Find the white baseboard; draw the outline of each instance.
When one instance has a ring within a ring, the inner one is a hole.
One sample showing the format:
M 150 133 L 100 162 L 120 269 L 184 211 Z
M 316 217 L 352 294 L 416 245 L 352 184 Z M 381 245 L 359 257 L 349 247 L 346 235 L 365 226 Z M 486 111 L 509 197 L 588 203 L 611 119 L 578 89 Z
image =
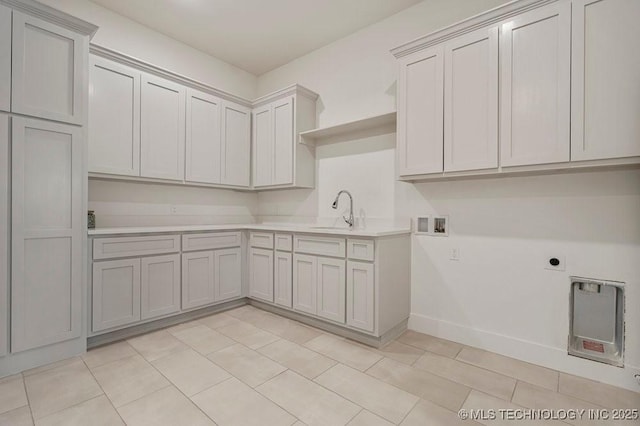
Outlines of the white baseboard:
M 640 367 L 627 365 L 623 368 L 608 365 L 568 355 L 567 349 L 548 346 L 484 330 L 480 330 L 446 321 L 435 319 L 424 315 L 412 313 L 409 319 L 408 328 L 412 330 L 468 345 L 556 370 L 639 392 L 640 386 L 633 376 L 640 373 Z

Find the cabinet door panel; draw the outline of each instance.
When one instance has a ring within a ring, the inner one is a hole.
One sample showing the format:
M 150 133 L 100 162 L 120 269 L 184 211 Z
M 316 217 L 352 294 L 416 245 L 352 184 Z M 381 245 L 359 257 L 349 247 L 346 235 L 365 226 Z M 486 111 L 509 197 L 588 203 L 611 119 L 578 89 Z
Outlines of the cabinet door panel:
M 92 55 L 90 62 L 89 119 L 89 172 L 139 176 L 140 170 L 140 72 L 135 70 Z
M 298 254 L 294 254 L 293 259 L 293 309 L 303 312 L 315 315 L 317 312 L 316 297 L 317 299 L 317 258 L 313 256 Z
M 11 40 L 12 36 L 11 31 L 11 25 L 12 13 L 11 9 L 3 5 L 0 5 L 0 111 L 10 111 L 11 89 Z
M 9 313 L 8 304 L 9 266 L 9 243 L 10 245 L 9 232 L 10 203 L 9 196 L 9 176 L 10 170 L 9 165 L 9 117 L 5 115 L 0 115 L 0 325 L 0 357 L 6 354 L 8 350 L 8 326 L 9 322 L 8 313 Z
M 274 150 L 273 161 L 273 185 L 289 184 L 293 183 L 293 159 L 294 137 L 293 131 L 294 127 L 293 119 L 294 103 L 294 98 L 292 97 L 278 102 L 273 105 L 273 127 L 274 141 L 273 146 Z
M 640 17 L 640 2 L 633 0 L 574 0 L 572 16 L 572 107 L 571 160 L 591 160 L 640 156 L 640 78 L 640 50 L 637 45 L 640 38 L 640 27 L 637 22 Z
M 502 75 L 501 80 L 501 165 L 506 166 L 531 165 L 569 161 L 570 68 L 571 4 L 567 2 L 551 5 L 523 14 L 502 25 L 501 46 Z
M 184 87 L 162 79 L 143 74 L 142 79 L 141 108 L 141 176 L 146 177 L 173 180 L 184 180 L 185 106 L 185 91 Z
M 269 250 L 254 248 L 250 248 L 249 253 L 249 291 L 250 297 L 261 299 L 272 303 L 274 299 L 273 278 L 273 251 Z
M 267 106 L 253 112 L 253 180 L 254 186 L 267 186 L 272 184 L 273 172 L 273 145 L 272 122 L 272 114 L 271 107 Z
M 439 46 L 409 56 L 400 62 L 398 97 L 398 168 L 400 176 L 434 173 L 443 172 L 443 93 L 444 89 L 443 70 L 443 48 Z
M 498 167 L 498 27 L 492 27 L 456 38 L 445 46 L 445 92 L 444 171 L 456 171 L 494 168 Z
M 275 296 L 274 300 L 276 304 L 291 308 L 292 306 L 292 257 L 291 253 L 279 252 L 275 252 L 274 269 L 274 277 Z
M 317 304 L 318 302 L 317 314 L 322 317 L 341 323 L 345 323 L 345 299 L 346 295 L 345 270 L 345 261 L 343 260 L 324 258 L 319 257 L 317 261 L 317 269 L 318 273 L 317 284 Z
M 147 319 L 152 318 L 180 311 L 180 256 L 176 254 L 174 255 L 149 257 L 141 259 L 141 319 Z
M 190 182 L 213 183 L 220 183 L 221 179 L 222 149 L 221 140 L 222 134 L 220 125 L 221 107 L 221 99 L 190 89 L 187 92 L 186 119 L 186 162 L 185 179 Z
M 213 303 L 215 300 L 214 256 L 213 251 L 207 251 L 203 252 L 182 253 L 182 309 L 188 309 L 193 308 Z
M 222 184 L 245 187 L 250 187 L 250 171 L 251 155 L 250 151 L 251 143 L 251 127 L 250 123 L 251 115 L 249 109 L 243 107 L 232 103 L 224 102 L 222 132 L 223 136 L 222 153 Z
M 215 285 L 215 300 L 220 301 L 242 296 L 242 275 L 241 248 L 231 248 L 233 249 L 217 250 L 214 253 Z
M 82 191 L 82 164 L 81 129 L 75 126 L 56 124 L 33 119 L 12 118 L 12 282 L 11 286 L 12 326 L 12 351 L 21 351 L 79 337 L 81 332 L 82 290 L 82 258 L 83 224 Z
M 141 318 L 140 301 L 141 288 L 140 273 L 140 259 L 119 260 L 96 262 L 93 265 L 92 306 L 93 315 L 92 330 L 95 332 L 139 322 Z
M 374 284 L 374 265 L 370 263 L 348 261 L 347 266 L 347 324 L 354 327 L 370 332 L 374 332 L 374 313 L 375 309 L 374 300 L 375 293 Z
M 12 112 L 76 124 L 81 124 L 84 118 L 83 89 L 83 73 L 87 66 L 87 39 L 81 35 L 28 15 L 13 11 L 12 68 Z

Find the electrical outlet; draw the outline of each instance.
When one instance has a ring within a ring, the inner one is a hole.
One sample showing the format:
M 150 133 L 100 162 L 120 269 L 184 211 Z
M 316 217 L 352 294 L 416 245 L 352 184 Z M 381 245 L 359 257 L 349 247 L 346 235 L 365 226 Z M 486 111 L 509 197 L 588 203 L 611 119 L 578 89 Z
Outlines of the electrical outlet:
M 450 260 L 457 261 L 461 260 L 460 259 L 460 249 L 458 248 L 452 248 L 450 252 Z
M 177 214 L 177 206 L 171 206 L 170 209 L 170 213 L 173 215 Z
M 551 255 L 544 258 L 544 268 L 549 270 L 560 271 L 565 271 L 565 257 L 560 255 Z

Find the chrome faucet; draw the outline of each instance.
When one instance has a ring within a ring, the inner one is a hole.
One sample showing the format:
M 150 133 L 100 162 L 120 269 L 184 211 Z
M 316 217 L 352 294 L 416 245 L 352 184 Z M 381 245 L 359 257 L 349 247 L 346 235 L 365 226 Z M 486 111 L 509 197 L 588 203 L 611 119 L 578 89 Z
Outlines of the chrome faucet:
M 344 193 L 348 195 L 350 200 L 350 210 L 349 217 L 343 216 L 344 221 L 349 225 L 349 228 L 353 228 L 354 224 L 353 207 L 353 198 L 349 191 L 345 190 L 340 190 L 335 199 L 332 205 L 332 209 L 337 209 L 338 205 L 338 202 L 340 195 Z

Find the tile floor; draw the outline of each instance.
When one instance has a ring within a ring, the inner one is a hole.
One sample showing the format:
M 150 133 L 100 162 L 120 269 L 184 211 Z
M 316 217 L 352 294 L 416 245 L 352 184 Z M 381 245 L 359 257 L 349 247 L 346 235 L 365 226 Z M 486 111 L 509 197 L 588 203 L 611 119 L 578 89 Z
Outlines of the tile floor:
M 363 425 L 464 425 L 480 424 L 471 420 L 461 421 L 457 414 L 459 409 L 542 408 L 640 408 L 640 394 L 605 385 L 415 332 L 409 331 L 382 349 L 376 350 L 249 306 L 244 307 L 92 350 L 85 355 L 0 379 L 0 425 L 172 425 Z M 592 421 L 567 421 L 576 425 L 617 424 Z M 501 420 L 478 420 L 485 424 L 507 424 Z M 623 425 L 640 424 L 636 421 L 625 421 Z

